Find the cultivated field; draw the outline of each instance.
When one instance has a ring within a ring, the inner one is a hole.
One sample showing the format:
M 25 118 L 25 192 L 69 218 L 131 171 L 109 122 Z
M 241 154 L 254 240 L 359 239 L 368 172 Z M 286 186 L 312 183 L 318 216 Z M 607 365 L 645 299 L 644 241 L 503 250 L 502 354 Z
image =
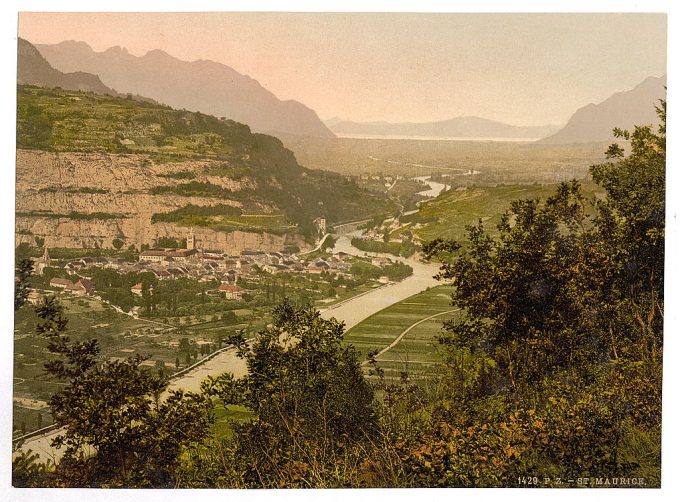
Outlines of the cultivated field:
M 406 371 L 412 380 L 425 378 L 433 373 L 436 365 L 440 360 L 438 352 L 438 338 L 442 331 L 442 322 L 459 314 L 451 304 L 451 286 L 437 286 L 403 300 L 371 316 L 347 332 L 345 336 L 345 341 L 355 346 L 364 360 L 369 351 L 379 352 L 377 359 L 381 368 L 385 370 L 385 378 L 400 378 L 401 372 Z M 365 364 L 365 369 L 369 371 L 369 365 Z
M 68 323 L 67 334 L 74 340 L 97 339 L 101 349 L 101 360 L 123 359 L 138 354 L 150 357 L 143 364 L 158 370 L 162 367 L 167 376 L 178 369 L 192 363 L 202 356 L 201 345 L 210 345 L 212 350 L 218 345 L 217 339 L 225 337 L 236 329 L 243 329 L 251 332 L 259 329 L 264 321 L 264 315 L 254 316 L 252 310 L 242 309 L 235 311 L 238 321 L 244 320 L 230 326 L 224 320 L 215 320 L 215 316 L 191 316 L 167 319 L 168 323 L 134 318 L 118 312 L 112 307 L 94 298 L 61 296 L 60 301 L 64 308 Z M 25 305 L 16 314 L 14 345 L 14 428 L 17 433 L 28 432 L 51 424 L 52 420 L 47 402 L 52 394 L 60 389 L 63 384 L 45 374 L 43 364 L 53 357 L 48 351 L 46 338 L 34 332 L 39 320 L 30 305 Z M 181 339 L 187 339 L 186 349 L 182 347 Z

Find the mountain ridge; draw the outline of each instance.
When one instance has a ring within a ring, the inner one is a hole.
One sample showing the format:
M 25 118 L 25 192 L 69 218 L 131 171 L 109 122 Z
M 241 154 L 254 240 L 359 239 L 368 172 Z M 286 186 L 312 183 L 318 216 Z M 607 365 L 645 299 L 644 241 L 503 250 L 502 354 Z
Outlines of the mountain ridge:
M 254 131 L 266 133 L 282 132 L 292 134 L 322 137 L 335 136 L 321 121 L 314 110 L 295 100 L 281 100 L 252 77 L 240 73 L 228 65 L 205 59 L 190 61 L 181 60 L 160 49 L 149 50 L 144 56 L 136 56 L 119 46 L 111 47 L 101 52 L 95 52 L 86 42 L 70 40 L 54 44 L 36 44 L 38 50 L 52 66 L 61 71 L 86 71 L 97 74 L 105 84 L 115 88 L 120 92 L 130 92 L 146 96 L 175 108 L 197 111 L 247 124 Z
M 654 107 L 661 98 L 665 99 L 665 89 L 667 78 L 665 74 L 660 77 L 648 77 L 632 89 L 616 92 L 600 103 L 590 103 L 578 109 L 570 118 L 565 126 L 554 134 L 538 141 L 544 144 L 559 144 L 610 141 L 615 139 L 612 132 L 615 127 L 623 129 L 633 129 L 636 125 L 649 124 L 656 126 L 659 122 Z
M 540 138 L 553 133 L 559 129 L 559 125 L 529 126 L 517 126 L 475 116 L 463 116 L 446 120 L 420 123 L 411 122 L 397 123 L 392 123 L 385 121 L 361 122 L 347 121 L 336 118 L 331 119 L 326 123 L 335 134 L 355 134 L 385 136 L 411 136 L 476 138 L 480 137 L 516 139 L 533 139 Z
M 106 86 L 96 74 L 81 71 L 69 72 L 62 72 L 52 67 L 35 46 L 19 36 L 17 48 L 17 83 L 35 85 L 43 87 L 59 87 L 70 90 L 88 91 L 103 94 L 118 95 L 116 91 Z

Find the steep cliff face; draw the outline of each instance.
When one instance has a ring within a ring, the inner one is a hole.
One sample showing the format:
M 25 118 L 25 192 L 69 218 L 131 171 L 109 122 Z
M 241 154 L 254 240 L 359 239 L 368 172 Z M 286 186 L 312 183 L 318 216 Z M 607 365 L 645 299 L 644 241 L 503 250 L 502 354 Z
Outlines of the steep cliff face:
M 160 237 L 172 236 L 181 238 L 187 236 L 188 228 L 169 223 L 160 223 L 152 225 L 141 216 L 119 219 L 74 220 L 67 218 L 47 218 L 39 217 L 18 217 L 16 223 L 16 246 L 23 242 L 34 245 L 36 236 L 44 238 L 47 247 L 82 248 L 112 248 L 114 238 L 122 239 L 128 247 L 131 243 L 139 248 L 143 244 L 150 244 Z M 221 250 L 228 254 L 238 254 L 244 250 L 280 251 L 290 244 L 302 248 L 308 245 L 301 236 L 294 234 L 279 235 L 263 232 L 230 231 L 226 232 L 214 231 L 209 229 L 193 228 L 192 232 L 195 236 L 198 248 Z
M 34 244 L 36 236 L 43 238 L 49 247 L 112 247 L 113 239 L 122 239 L 126 246 L 133 244 L 138 248 L 163 236 L 184 237 L 190 228 L 172 222 L 152 223 L 153 214 L 166 213 L 191 205 L 201 207 L 219 206 L 243 207 L 243 202 L 236 197 L 239 192 L 256 188 L 256 183 L 246 176 L 236 180 L 228 177 L 211 174 L 212 170 L 225 168 L 225 161 L 201 160 L 154 164 L 145 155 L 127 155 L 80 153 L 58 153 L 19 149 L 17 154 L 16 209 L 16 244 L 23 242 Z M 263 231 L 220 231 L 207 228 L 192 228 L 199 245 L 212 249 L 221 249 L 229 253 L 237 253 L 245 249 L 280 250 L 287 244 L 304 245 L 304 240 L 294 232 L 274 233 Z M 234 192 L 235 198 L 190 197 L 173 194 L 152 194 L 154 188 L 176 186 L 186 181 L 182 176 L 198 183 L 208 183 Z M 258 213 L 265 214 L 275 211 L 273 207 L 257 203 Z
M 216 246 L 251 246 L 245 237 L 227 239 L 216 235 L 234 232 L 281 235 L 315 235 L 314 219 L 321 217 L 333 222 L 385 213 L 391 201 L 359 187 L 354 181 L 333 173 L 304 169 L 277 138 L 251 132 L 248 126 L 224 119 L 129 98 L 19 85 L 17 92 L 17 195 L 18 239 L 25 242 L 36 234 L 46 238 L 48 245 L 110 245 L 110 240 L 123 237 L 127 245 L 151 245 L 158 236 L 183 237 L 189 227 L 200 228 L 206 241 Z M 262 246 L 275 246 L 282 239 L 271 237 Z

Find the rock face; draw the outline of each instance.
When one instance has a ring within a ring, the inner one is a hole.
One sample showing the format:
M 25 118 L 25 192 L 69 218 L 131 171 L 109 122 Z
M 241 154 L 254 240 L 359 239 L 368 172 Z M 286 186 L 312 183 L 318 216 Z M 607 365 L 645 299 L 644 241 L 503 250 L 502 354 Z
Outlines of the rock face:
M 238 181 L 225 177 L 207 175 L 205 170 L 225 163 L 208 160 L 176 162 L 151 166 L 145 155 L 125 155 L 45 152 L 30 150 L 17 150 L 16 208 L 16 245 L 24 242 L 35 244 L 35 237 L 44 237 L 46 246 L 75 248 L 88 247 L 110 248 L 114 239 L 122 239 L 127 247 L 133 243 L 138 249 L 144 244 L 152 245 L 158 237 L 184 237 L 190 229 L 171 223 L 150 223 L 153 213 L 169 212 L 187 205 L 208 206 L 220 204 L 241 207 L 240 201 L 199 197 L 186 197 L 175 195 L 154 195 L 148 192 L 153 187 L 179 184 L 181 180 L 161 176 L 178 172 L 193 172 L 195 181 L 212 183 L 236 191 L 253 187 L 253 182 L 246 177 Z M 240 231 L 223 232 L 205 228 L 192 228 L 199 246 L 211 249 L 220 249 L 230 254 L 236 254 L 245 249 L 280 250 L 287 245 L 305 246 L 302 236 Z M 102 213 L 102 218 L 82 218 L 93 213 Z M 263 205 L 260 210 L 266 212 L 272 209 Z M 78 213 L 81 217 L 67 217 L 72 213 Z
M 84 42 L 66 41 L 58 44 L 37 46 L 43 56 L 56 68 L 62 71 L 86 71 L 99 75 L 106 84 L 121 92 L 143 95 L 173 107 L 222 116 L 249 125 L 253 131 L 273 133 L 280 132 L 299 135 L 323 137 L 334 137 L 333 133 L 325 126 L 314 111 L 301 103 L 292 100 L 282 101 L 264 87 L 256 80 L 241 74 L 229 66 L 206 60 L 189 62 L 180 60 L 160 50 L 154 50 L 141 57 L 130 54 L 124 48 L 114 47 L 102 52 L 95 52 Z
M 631 90 L 617 93 L 599 104 L 590 104 L 578 109 L 569 120 L 565 127 L 553 135 L 540 140 L 539 143 L 554 144 L 580 143 L 606 141 L 614 141 L 612 131 L 615 127 L 632 130 L 635 125 L 660 124 L 654 107 L 659 104 L 659 99 L 665 99 L 666 76 L 662 77 L 650 77 Z
M 97 75 L 80 71 L 69 73 L 64 73 L 53 68 L 30 42 L 19 37 L 18 42 L 17 65 L 17 80 L 19 84 L 27 84 L 45 87 L 59 87 L 70 90 L 90 91 L 95 93 L 116 95 L 116 92 L 103 84 Z

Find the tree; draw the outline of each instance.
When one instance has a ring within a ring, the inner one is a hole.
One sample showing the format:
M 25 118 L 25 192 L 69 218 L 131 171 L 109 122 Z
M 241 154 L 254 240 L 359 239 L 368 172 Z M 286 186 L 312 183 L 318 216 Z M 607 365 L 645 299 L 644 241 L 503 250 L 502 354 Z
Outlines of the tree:
M 330 483 L 337 465 L 344 453 L 376 431 L 376 419 L 373 406 L 373 391 L 363 377 L 355 349 L 342 343 L 343 324 L 333 319 L 325 320 L 311 307 L 297 308 L 285 301 L 273 311 L 273 325 L 259 332 L 251 347 L 247 345 L 242 333 L 229 339 L 248 364 L 248 375 L 237 379 L 230 374 L 208 379 L 203 386 L 205 393 L 218 397 L 226 404 L 241 404 L 253 411 L 255 419 L 235 427 L 235 458 L 245 486 L 275 487 L 282 486 L 309 486 L 309 480 L 316 476 L 326 477 L 326 482 Z
M 666 110 L 666 102 L 662 101 L 657 109 L 660 120 L 659 130 L 655 134 L 649 126 L 636 126 L 633 132 L 615 129 L 615 135 L 630 142 L 631 153 L 625 158 L 623 149 L 617 144 L 612 145 L 607 152 L 610 162 L 591 167 L 592 178 L 606 190 L 607 198 L 598 203 L 597 226 L 597 238 L 612 262 L 608 278 L 611 282 L 612 298 L 623 311 L 631 314 L 638 333 L 642 356 L 654 360 L 658 358 L 662 342 L 665 224 Z
M 613 472 L 632 476 L 644 472 L 649 484 L 659 483 L 660 450 L 665 172 L 665 102 L 658 109 L 662 123 L 657 134 L 648 127 L 636 127 L 633 133 L 616 130 L 616 135 L 630 141 L 631 153 L 627 157 L 617 144 L 608 149 L 609 162 L 591 167 L 592 178 L 603 187 L 606 197 L 587 201 L 578 182 L 563 183 L 544 203 L 538 200 L 514 201 L 499 224 L 496 238 L 480 224 L 468 227 L 467 246 L 439 239 L 424 245 L 425 254 L 442 260 L 441 277 L 454 283 L 453 303 L 465 310 L 465 317 L 445 323 L 443 387 L 446 398 L 432 414 L 432 423 L 422 425 L 423 436 L 398 454 L 410 467 L 435 483 L 443 482 L 461 485 L 504 486 L 520 472 L 568 478 L 586 473 L 592 476 Z M 467 456 L 461 439 L 467 430 L 477 430 L 473 447 L 498 460 L 490 478 L 484 464 L 461 465 Z M 517 437 L 534 437 L 532 442 L 504 444 L 505 439 L 481 431 L 520 428 Z M 455 445 L 458 451 L 455 460 L 437 453 Z
M 35 236 L 36 247 L 41 248 L 44 246 L 45 240 L 44 238 L 37 236 Z
M 166 373 L 166 366 L 164 361 L 160 359 L 157 359 L 154 365 L 159 377 L 164 378 Z
M 336 243 L 336 242 L 332 235 L 329 234 L 324 240 L 322 244 L 321 245 L 321 250 L 324 251 L 328 249 L 333 249 Z
M 16 260 L 15 271 L 14 306 L 15 311 L 21 308 L 26 302 L 29 294 L 30 278 L 33 271 L 33 261 L 29 258 L 19 258 Z
M 48 349 L 58 357 L 45 363 L 46 372 L 66 383 L 63 389 L 53 395 L 49 402 L 56 424 L 64 430 L 53 441 L 53 447 L 64 448 L 64 453 L 51 481 L 60 486 L 111 486 L 140 487 L 147 486 L 166 487 L 173 486 L 173 474 L 179 463 L 179 456 L 183 448 L 206 437 L 210 418 L 206 402 L 201 395 L 172 391 L 163 399 L 159 398 L 167 386 L 167 380 L 140 365 L 145 359 L 138 355 L 122 361 L 99 362 L 99 347 L 96 340 L 72 341 L 65 333 L 68 324 L 61 307 L 53 296 L 35 309 L 41 320 L 35 330 L 48 339 Z
M 119 250 L 124 246 L 125 242 L 119 238 L 114 238 L 112 242 L 113 247 L 117 250 Z

